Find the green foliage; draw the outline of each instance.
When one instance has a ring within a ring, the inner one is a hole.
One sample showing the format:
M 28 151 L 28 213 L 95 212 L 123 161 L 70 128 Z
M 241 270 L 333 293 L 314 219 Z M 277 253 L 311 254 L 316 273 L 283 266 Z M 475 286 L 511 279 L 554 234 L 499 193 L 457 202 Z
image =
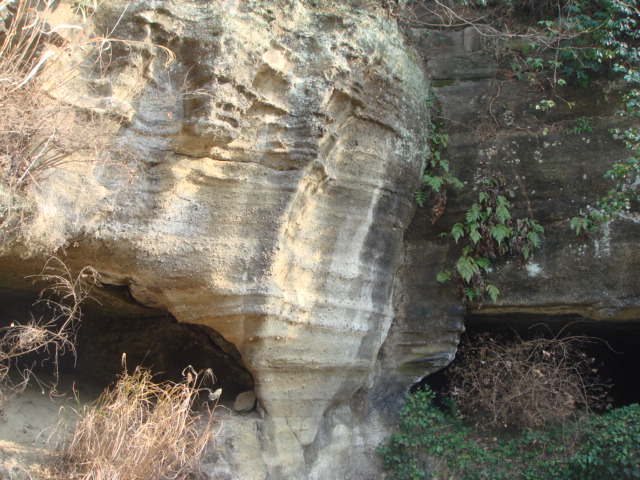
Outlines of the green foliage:
M 574 480 L 627 479 L 640 478 L 640 406 L 636 404 L 618 409 L 575 423 L 570 423 L 541 430 L 530 430 L 515 434 L 488 433 L 483 435 L 463 424 L 454 409 L 444 410 L 436 406 L 436 395 L 426 387 L 409 394 L 401 411 L 398 431 L 389 438 L 386 446 L 377 449 L 391 478 L 398 480 L 424 480 L 436 475 L 440 478 L 456 478 L 462 480 Z
M 570 220 L 572 229 L 579 233 L 595 231 L 599 222 L 612 220 L 618 216 L 640 208 L 640 182 L 636 181 L 640 172 L 640 134 L 636 122 L 640 115 L 640 0 L 569 0 L 565 2 L 524 0 L 460 0 L 466 4 L 493 8 L 492 19 L 497 31 L 513 31 L 513 25 L 508 24 L 516 14 L 521 22 L 526 19 L 537 21 L 536 32 L 530 35 L 531 42 L 518 52 L 514 51 L 509 64 L 515 78 L 525 79 L 539 92 L 545 92 L 545 97 L 535 104 L 534 109 L 544 112 L 557 106 L 559 100 L 571 107 L 557 92 L 557 88 L 569 84 L 586 87 L 594 74 L 603 73 L 618 77 L 628 88 L 618 113 L 629 120 L 630 128 L 613 132 L 615 137 L 624 141 L 631 154 L 625 161 L 616 164 L 604 174 L 612 181 L 612 187 L 597 200 L 594 212 Z M 585 118 L 578 118 L 573 128 L 566 133 L 579 134 L 591 132 L 591 127 Z
M 623 1 L 617 0 L 573 0 L 566 3 L 562 17 L 563 21 L 541 22 L 547 36 L 557 39 L 556 55 L 558 62 L 552 77 L 557 80 L 559 74 L 581 86 L 587 86 L 591 74 L 608 70 L 620 76 L 629 89 L 624 97 L 619 114 L 629 119 L 631 124 L 640 114 L 640 0 Z M 598 223 L 610 220 L 637 207 L 640 195 L 637 179 L 640 172 L 640 135 L 637 126 L 622 131 L 614 130 L 614 137 L 621 139 L 631 153 L 626 161 L 614 165 L 604 176 L 612 180 L 612 188 L 597 200 L 596 212 L 571 219 L 571 228 L 578 233 L 596 231 Z M 573 129 L 566 131 L 573 134 L 591 133 L 591 127 L 586 119 L 578 118 Z
M 441 121 L 429 122 L 427 130 L 429 145 L 429 156 L 421 180 L 421 186 L 413 193 L 416 201 L 420 207 L 424 207 L 427 201 L 431 200 L 432 206 L 432 223 L 435 223 L 440 217 L 444 211 L 447 201 L 447 188 L 462 189 L 463 185 L 461 181 L 449 172 L 449 161 L 442 157 L 442 152 L 447 148 L 449 140 L 449 135 L 441 132 Z M 435 106 L 433 97 L 430 97 L 429 103 L 431 107 Z
M 595 480 L 606 478 L 625 479 L 635 479 L 640 478 L 640 405 L 636 404 L 625 407 L 611 410 L 607 413 L 589 422 L 580 431 L 580 444 L 577 452 L 568 463 L 572 474 L 568 479 Z
M 585 117 L 580 117 L 575 120 L 574 127 L 566 130 L 566 134 L 571 134 L 578 135 L 582 134 L 591 133 L 593 129 L 592 128 L 588 121 Z
M 598 231 L 597 220 L 590 215 L 581 215 L 579 216 L 573 217 L 570 221 L 571 228 L 575 231 L 576 235 L 585 234 L 592 232 Z
M 483 300 L 486 294 L 494 302 L 500 293 L 497 287 L 486 282 L 486 275 L 491 272 L 493 261 L 511 255 L 516 256 L 521 264 L 527 261 L 533 250 L 540 247 L 541 243 L 540 235 L 545 231 L 534 219 L 527 218 L 513 219 L 510 210 L 511 204 L 507 198 L 512 193 L 507 189 L 504 177 L 497 175 L 484 180 L 482 189 L 478 195 L 478 201 L 473 203 L 466 213 L 464 222 L 454 224 L 449 234 L 456 244 L 463 243 L 461 255 L 457 260 L 452 273 L 448 274 L 440 273 L 437 278 L 441 283 L 453 278 L 459 295 L 468 301 Z

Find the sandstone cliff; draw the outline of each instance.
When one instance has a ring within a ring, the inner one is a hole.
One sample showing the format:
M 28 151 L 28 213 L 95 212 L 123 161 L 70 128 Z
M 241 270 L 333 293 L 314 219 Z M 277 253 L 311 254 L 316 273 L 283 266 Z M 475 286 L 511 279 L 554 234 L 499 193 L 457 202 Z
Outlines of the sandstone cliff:
M 345 404 L 371 377 L 379 349 L 393 320 L 393 283 L 402 255 L 402 237 L 415 208 L 411 195 L 421 168 L 426 140 L 420 131 L 428 118 L 426 76 L 392 20 L 381 10 L 343 5 L 256 1 L 193 2 L 177 1 L 133 2 L 104 2 L 91 20 L 93 30 L 126 41 L 113 43 L 96 58 L 87 58 L 77 76 L 55 91 L 56 98 L 110 117 L 121 161 L 86 162 L 82 157 L 42 179 L 34 189 L 36 216 L 26 231 L 30 250 L 65 246 L 69 264 L 90 264 L 100 272 L 105 285 L 125 286 L 137 303 L 171 313 L 178 321 L 209 326 L 235 347 L 255 383 L 260 418 L 242 423 L 251 433 L 228 434 L 231 469 L 238 478 L 296 478 L 322 476 L 338 467 L 335 455 L 348 455 L 353 446 L 331 439 L 319 454 L 312 449 L 327 410 Z M 67 5 L 60 6 L 51 22 L 69 22 Z M 176 60 L 166 67 L 166 52 L 157 46 L 168 47 Z
M 537 217 L 548 228 L 544 247 L 527 270 L 508 264 L 497 280 L 503 294 L 498 304 L 469 307 L 476 314 L 570 313 L 594 319 L 637 319 L 637 225 L 632 218 L 587 241 L 571 235 L 567 222 L 602 183 L 599 176 L 611 159 L 625 152 L 607 133 L 616 104 L 606 96 L 578 99 L 579 109 L 552 120 L 531 115 L 528 86 L 499 79 L 497 61 L 473 30 L 436 31 L 426 38 L 422 27 L 409 30 L 414 49 L 387 11 L 369 3 L 239 0 L 213 2 L 160 0 L 132 2 L 114 0 L 100 5 L 89 28 L 122 40 L 85 59 L 81 50 L 72 52 L 76 75 L 55 90 L 55 100 L 101 116 L 109 142 L 99 159 L 81 156 L 40 178 L 30 191 L 32 213 L 21 231 L 7 236 L 0 261 L 4 298 L 22 286 L 19 279 L 37 269 L 43 253 L 64 246 L 66 262 L 74 266 L 92 265 L 102 274 L 104 318 L 138 318 L 136 331 L 160 329 L 170 316 L 181 322 L 204 326 L 230 363 L 229 375 L 257 393 L 257 412 L 225 418 L 223 436 L 208 469 L 222 479 L 380 478 L 375 448 L 384 438 L 404 392 L 415 382 L 452 361 L 466 310 L 450 291 L 435 283 L 435 275 L 457 253 L 436 235 L 462 214 L 479 172 L 497 169 L 513 178 L 519 190 L 515 208 Z M 468 183 L 469 192 L 453 200 L 439 225 L 431 226 L 426 211 L 415 212 L 413 197 L 426 153 L 425 125 L 429 120 L 430 75 L 452 138 L 449 154 L 455 173 Z M 592 138 L 566 136 L 562 123 L 578 116 L 597 117 Z M 62 1 L 50 23 L 80 22 Z M 560 125 L 546 137 L 532 135 L 549 122 Z M 163 342 L 192 337 L 164 332 Z M 93 354 L 93 363 L 107 362 L 106 355 Z M 167 50 L 171 50 L 176 60 L 167 66 Z

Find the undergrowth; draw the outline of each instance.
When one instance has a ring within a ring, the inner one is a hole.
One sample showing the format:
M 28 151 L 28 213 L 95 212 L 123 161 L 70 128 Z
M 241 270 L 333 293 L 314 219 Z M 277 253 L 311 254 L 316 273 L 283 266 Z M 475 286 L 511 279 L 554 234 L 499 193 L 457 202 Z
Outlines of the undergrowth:
M 629 480 L 640 477 L 640 405 L 636 404 L 621 408 L 609 410 L 600 416 L 593 416 L 577 422 L 551 426 L 541 430 L 528 430 L 512 433 L 480 432 L 463 424 L 455 409 L 443 409 L 436 406 L 436 394 L 426 387 L 408 395 L 400 414 L 399 430 L 389 438 L 387 445 L 377 450 L 391 478 L 398 480 L 421 480 L 441 478 L 454 478 L 462 480 L 596 480 L 610 479 Z
M 462 344 L 460 355 L 450 373 L 451 381 L 447 392 L 438 395 L 427 386 L 419 388 L 409 394 L 400 412 L 398 429 L 378 451 L 391 478 L 399 480 L 415 480 L 454 478 L 462 480 L 583 480 L 640 478 L 640 406 L 636 404 L 617 409 L 605 408 L 607 385 L 597 376 L 597 368 L 583 350 L 584 344 L 595 340 L 582 337 L 515 339 L 507 340 L 484 334 Z
M 190 366 L 184 373 L 184 380 L 178 383 L 166 382 L 155 383 L 149 371 L 138 366 L 132 374 L 123 373 L 113 388 L 107 391 L 92 405 L 77 412 L 79 419 L 73 430 L 62 444 L 56 465 L 56 471 L 61 477 L 76 480 L 112 480 L 116 479 L 137 480 L 179 480 L 203 478 L 200 471 L 200 462 L 208 444 L 215 434 L 213 426 L 213 406 L 206 408 L 201 417 L 193 410 L 200 394 L 205 394 L 215 403 L 218 395 L 203 387 L 203 382 L 213 377 L 211 370 L 199 375 Z

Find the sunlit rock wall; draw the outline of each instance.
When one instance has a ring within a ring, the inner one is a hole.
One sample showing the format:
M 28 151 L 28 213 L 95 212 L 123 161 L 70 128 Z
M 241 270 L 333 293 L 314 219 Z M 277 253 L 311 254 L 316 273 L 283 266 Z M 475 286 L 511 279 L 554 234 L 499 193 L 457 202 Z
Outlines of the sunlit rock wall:
M 255 381 L 259 419 L 228 419 L 228 453 L 217 465 L 238 478 L 340 478 L 344 463 L 357 444 L 369 453 L 369 470 L 377 437 L 367 434 L 365 417 L 344 421 L 363 431 L 346 432 L 326 426 L 325 412 L 337 409 L 352 416 L 348 402 L 372 374 L 378 353 L 394 317 L 393 296 L 395 274 L 402 260 L 402 237 L 415 208 L 412 197 L 424 159 L 428 85 L 419 62 L 386 12 L 364 3 L 360 8 L 332 2 L 266 1 L 160 1 L 102 3 L 91 21 L 94 30 L 121 39 L 85 62 L 77 77 L 57 90 L 55 97 L 109 117 L 116 134 L 113 157 L 99 162 L 77 162 L 53 173 L 39 185 L 36 221 L 30 242 L 66 245 L 67 262 L 95 266 L 106 284 L 125 286 L 139 303 L 170 312 L 178 321 L 207 325 L 236 347 Z M 81 21 L 66 18 L 68 5 L 62 4 L 57 13 L 59 22 Z M 358 479 L 359 466 L 347 465 Z

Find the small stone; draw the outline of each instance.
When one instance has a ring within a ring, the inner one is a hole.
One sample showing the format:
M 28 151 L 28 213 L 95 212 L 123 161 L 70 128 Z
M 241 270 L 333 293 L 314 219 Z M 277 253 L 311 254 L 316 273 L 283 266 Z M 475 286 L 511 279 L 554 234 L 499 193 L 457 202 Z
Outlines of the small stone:
M 233 410 L 237 412 L 247 412 L 253 410 L 256 400 L 256 395 L 254 391 L 250 390 L 241 393 L 237 396 L 233 406 Z

